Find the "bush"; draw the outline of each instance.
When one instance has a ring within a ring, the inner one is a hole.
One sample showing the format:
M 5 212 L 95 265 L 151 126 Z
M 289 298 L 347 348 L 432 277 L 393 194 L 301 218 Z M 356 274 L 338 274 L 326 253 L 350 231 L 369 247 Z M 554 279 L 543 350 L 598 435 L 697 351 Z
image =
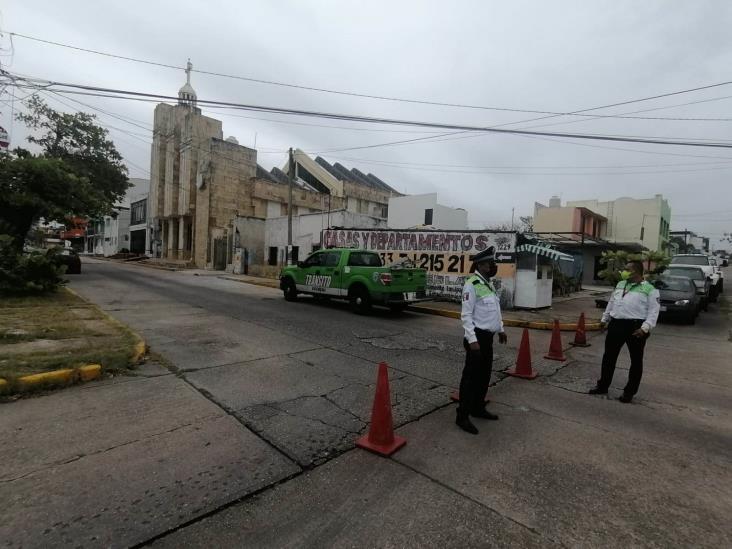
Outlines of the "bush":
M 66 268 L 60 265 L 60 261 L 57 256 L 57 251 L 51 251 L 47 253 L 35 252 L 20 254 L 13 244 L 13 238 L 8 235 L 0 235 L 0 294 L 25 294 L 49 292 L 55 290 L 65 281 L 61 278 Z

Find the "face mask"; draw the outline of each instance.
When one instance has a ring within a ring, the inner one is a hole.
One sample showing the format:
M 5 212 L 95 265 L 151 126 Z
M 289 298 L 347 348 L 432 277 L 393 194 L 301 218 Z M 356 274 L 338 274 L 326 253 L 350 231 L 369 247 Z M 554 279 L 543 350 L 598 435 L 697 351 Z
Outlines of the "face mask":
M 624 270 L 620 272 L 620 278 L 623 280 L 628 280 L 631 276 L 632 275 L 631 271 L 625 270 Z
M 487 273 L 483 273 L 481 270 L 481 272 L 486 278 L 490 278 L 494 277 L 497 273 L 498 268 L 496 264 L 492 264 L 488 269 Z

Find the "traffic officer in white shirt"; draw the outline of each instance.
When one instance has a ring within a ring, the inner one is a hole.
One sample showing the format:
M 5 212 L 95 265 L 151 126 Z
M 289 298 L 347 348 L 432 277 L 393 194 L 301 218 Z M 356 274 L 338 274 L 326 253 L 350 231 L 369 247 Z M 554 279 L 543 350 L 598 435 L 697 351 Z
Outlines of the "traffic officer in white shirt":
M 505 344 L 507 340 L 502 321 L 499 298 L 490 280 L 497 272 L 494 246 L 472 257 L 475 267 L 475 273 L 466 279 L 463 292 L 461 319 L 464 330 L 464 345 L 466 352 L 465 364 L 462 374 L 459 391 L 460 399 L 457 411 L 456 424 L 462 429 L 472 434 L 478 434 L 478 430 L 470 420 L 470 416 L 487 419 L 497 420 L 498 416 L 485 410 L 485 398 L 491 377 L 493 358 L 493 334 L 498 333 L 500 343 Z
M 631 362 L 627 383 L 619 400 L 624 403 L 630 403 L 638 390 L 643 372 L 643 357 L 646 341 L 656 324 L 660 309 L 660 298 L 659 291 L 643 278 L 644 269 L 641 261 L 629 261 L 621 273 L 621 281 L 617 284 L 601 320 L 603 328 L 608 327 L 602 364 L 601 377 L 594 388 L 589 391 L 590 394 L 606 394 L 611 384 L 618 356 L 623 346 L 628 345 Z

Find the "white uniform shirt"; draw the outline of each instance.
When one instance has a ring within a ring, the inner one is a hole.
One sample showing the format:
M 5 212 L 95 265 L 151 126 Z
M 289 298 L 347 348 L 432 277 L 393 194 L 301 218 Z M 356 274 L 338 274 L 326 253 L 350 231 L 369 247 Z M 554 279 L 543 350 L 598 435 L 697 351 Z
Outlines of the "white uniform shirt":
M 635 284 L 629 281 L 620 281 L 616 287 L 602 317 L 601 322 L 606 323 L 612 318 L 617 319 L 630 319 L 643 320 L 641 330 L 648 332 L 655 327 L 660 310 L 660 292 L 647 281 Z
M 476 272 L 475 275 L 485 282 L 494 293 L 478 299 L 476 295 L 475 286 L 472 282 L 466 282 L 463 289 L 463 297 L 461 314 L 461 318 L 466 340 L 470 343 L 476 342 L 475 328 L 477 328 L 495 333 L 500 333 L 504 332 L 499 298 L 490 282 Z

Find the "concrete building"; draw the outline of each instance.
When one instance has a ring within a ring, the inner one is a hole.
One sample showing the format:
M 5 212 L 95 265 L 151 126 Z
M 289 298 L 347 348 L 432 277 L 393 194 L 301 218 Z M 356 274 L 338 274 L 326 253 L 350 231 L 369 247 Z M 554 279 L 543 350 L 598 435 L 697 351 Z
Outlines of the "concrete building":
M 132 236 L 132 229 L 138 230 L 139 226 L 131 226 L 131 203 L 146 202 L 150 182 L 146 179 L 138 178 L 129 178 L 131 186 L 122 200 L 115 206 L 112 214 L 98 219 L 89 221 L 86 227 L 83 248 L 86 253 L 97 255 L 110 256 L 125 251 L 131 252 Z M 147 225 L 144 220 L 141 224 L 144 230 Z M 144 253 L 144 249 L 140 253 Z
M 231 254 L 235 238 L 234 221 L 238 216 L 259 219 L 287 216 L 289 204 L 289 160 L 282 170 L 274 168 L 269 172 L 257 164 L 257 151 L 240 145 L 232 136 L 224 140 L 220 121 L 201 115 L 195 92 L 190 84 L 191 66 L 189 62 L 186 83 L 179 91 L 177 105 L 159 104 L 155 111 L 151 166 L 151 181 L 148 209 L 153 231 L 152 255 L 170 261 L 204 268 L 223 269 L 233 261 Z M 333 166 L 320 157 L 313 160 L 300 150 L 294 152 L 295 175 L 292 208 L 293 216 L 341 209 L 385 219 L 387 215 L 388 199 L 398 193 L 374 175 L 348 169 L 337 163 Z
M 461 208 L 451 208 L 437 203 L 437 193 L 430 193 L 420 195 L 396 196 L 389 199 L 388 208 L 388 228 L 403 229 L 426 227 L 431 227 L 442 230 L 468 230 L 467 211 Z
M 535 202 L 533 225 L 534 232 L 572 233 L 583 234 L 595 238 L 607 238 L 607 218 L 585 207 L 571 206 L 572 205 L 562 206 L 559 197 L 552 197 L 548 206 Z
M 123 206 L 118 206 L 114 208 L 112 215 L 108 215 L 90 222 L 87 228 L 86 242 L 84 248 L 86 252 L 95 255 L 100 255 L 106 257 L 114 255 L 124 250 L 129 250 L 130 240 L 130 211 L 129 207 Z
M 248 217 L 237 217 L 234 222 L 234 237 L 231 266 L 233 272 L 258 276 L 275 277 L 281 268 L 287 264 L 288 232 L 288 216 L 281 216 L 264 219 Z M 365 229 L 386 228 L 386 219 L 366 215 L 342 209 L 326 212 L 304 213 L 292 218 L 292 232 L 293 236 L 291 256 L 293 262 L 303 259 L 313 251 L 319 248 L 321 240 L 321 232 L 330 227 L 343 227 Z
M 583 207 L 604 216 L 607 220 L 607 240 L 616 243 L 636 243 L 652 251 L 669 251 L 669 233 L 671 214 L 671 210 L 668 203 L 661 194 L 656 194 L 653 198 L 645 199 L 637 199 L 624 197 L 611 201 L 586 200 L 576 201 L 568 201 L 566 206 Z
M 689 230 L 685 230 L 681 231 L 671 231 L 669 234 L 675 248 L 678 253 L 709 253 L 709 249 L 710 239 L 706 237 L 698 235 L 694 232 Z
M 129 250 L 131 253 L 152 255 L 151 245 L 152 241 L 152 228 L 149 222 L 148 214 L 149 180 L 139 179 L 131 180 L 136 184 L 129 194 L 130 214 L 130 222 L 129 229 L 130 233 L 129 242 Z

